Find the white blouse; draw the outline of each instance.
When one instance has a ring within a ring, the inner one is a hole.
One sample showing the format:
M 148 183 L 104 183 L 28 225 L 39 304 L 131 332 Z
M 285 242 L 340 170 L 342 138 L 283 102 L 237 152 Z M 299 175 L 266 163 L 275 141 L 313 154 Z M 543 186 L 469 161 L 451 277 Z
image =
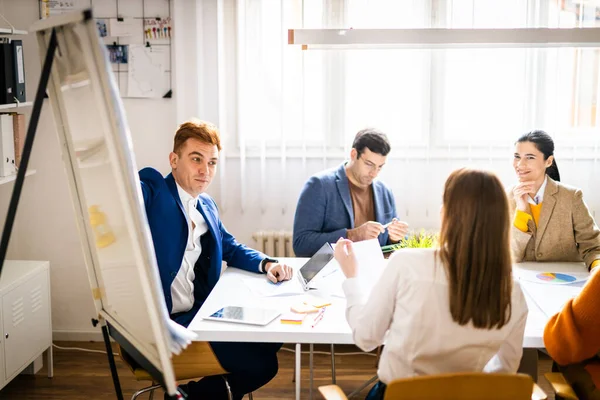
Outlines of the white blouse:
M 473 327 L 472 323 L 462 326 L 452 320 L 449 305 L 449 286 L 444 267 L 439 259 L 436 266 L 434 249 L 405 249 L 396 252 L 390 259 L 382 275 L 372 290 L 370 298 L 366 299 L 357 277 L 348 279 L 342 284 L 347 300 L 346 318 L 352 330 L 355 344 L 365 351 L 370 351 L 385 342 L 378 369 L 378 378 L 386 384 L 396 379 L 405 377 L 456 372 L 517 372 L 522 354 L 523 338 L 528 310 L 525 299 L 518 282 L 513 281 L 512 298 L 512 310 L 509 322 L 500 329 L 485 330 Z

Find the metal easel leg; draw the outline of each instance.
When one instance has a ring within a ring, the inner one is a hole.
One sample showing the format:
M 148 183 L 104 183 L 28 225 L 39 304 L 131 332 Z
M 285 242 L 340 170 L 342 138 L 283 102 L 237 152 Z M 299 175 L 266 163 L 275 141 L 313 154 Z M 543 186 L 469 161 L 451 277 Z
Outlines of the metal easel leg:
M 123 400 L 123 396 L 116 367 L 115 361 L 108 331 L 108 327 L 106 324 L 102 326 L 102 332 L 106 349 L 108 359 L 114 386 L 116 394 L 118 400 Z
M 115 357 L 113 353 L 112 347 L 110 343 L 110 337 L 108 334 L 108 327 L 105 323 L 102 327 L 102 336 L 104 339 L 104 345 L 106 348 L 106 355 L 108 358 L 108 364 L 110 367 L 110 372 L 112 376 L 113 380 L 113 384 L 115 387 L 115 392 L 117 395 L 117 400 L 123 400 L 123 393 L 121 390 L 121 384 L 119 381 L 119 375 L 117 372 L 117 365 L 115 362 Z

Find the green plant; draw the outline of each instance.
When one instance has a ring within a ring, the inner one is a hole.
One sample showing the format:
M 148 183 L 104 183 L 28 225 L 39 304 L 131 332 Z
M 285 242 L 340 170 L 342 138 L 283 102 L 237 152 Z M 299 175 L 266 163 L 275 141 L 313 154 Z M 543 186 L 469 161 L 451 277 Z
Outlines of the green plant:
M 401 248 L 429 248 L 436 247 L 438 242 L 438 233 L 427 232 L 423 229 L 417 233 L 413 233 L 409 234 L 407 238 L 402 239 L 399 243 Z

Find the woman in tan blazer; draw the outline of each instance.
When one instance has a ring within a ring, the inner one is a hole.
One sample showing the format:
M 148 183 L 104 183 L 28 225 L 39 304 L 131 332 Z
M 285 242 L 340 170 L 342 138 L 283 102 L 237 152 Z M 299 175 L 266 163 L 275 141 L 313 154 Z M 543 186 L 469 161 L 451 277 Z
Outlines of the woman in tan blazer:
M 581 190 L 560 183 L 560 177 L 554 156 L 554 144 L 552 138 L 544 131 L 533 131 L 520 137 L 516 143 L 513 164 L 519 183 L 512 188 L 511 206 L 515 211 L 511 245 L 515 261 L 584 261 L 589 270 L 600 264 L 600 231 L 582 198 Z

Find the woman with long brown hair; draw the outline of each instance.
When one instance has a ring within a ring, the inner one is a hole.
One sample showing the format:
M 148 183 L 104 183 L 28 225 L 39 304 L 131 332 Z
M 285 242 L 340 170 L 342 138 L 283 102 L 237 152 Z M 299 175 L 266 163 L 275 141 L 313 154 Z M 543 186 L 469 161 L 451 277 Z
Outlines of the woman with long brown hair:
M 512 278 L 512 261 L 510 249 L 511 222 L 507 196 L 500 181 L 493 173 L 467 169 L 460 169 L 452 173 L 446 181 L 443 199 L 442 218 L 439 249 L 402 249 L 393 255 L 366 302 L 357 275 L 358 267 L 351 240 L 339 239 L 334 254 L 346 277 L 343 287 L 347 300 L 346 316 L 353 333 L 355 344 L 365 351 L 370 351 L 385 342 L 378 370 L 379 381 L 366 399 L 382 399 L 387 384 L 396 379 L 413 376 L 465 371 L 516 372 L 522 355 L 522 347 L 527 311 L 527 307 L 520 287 Z

